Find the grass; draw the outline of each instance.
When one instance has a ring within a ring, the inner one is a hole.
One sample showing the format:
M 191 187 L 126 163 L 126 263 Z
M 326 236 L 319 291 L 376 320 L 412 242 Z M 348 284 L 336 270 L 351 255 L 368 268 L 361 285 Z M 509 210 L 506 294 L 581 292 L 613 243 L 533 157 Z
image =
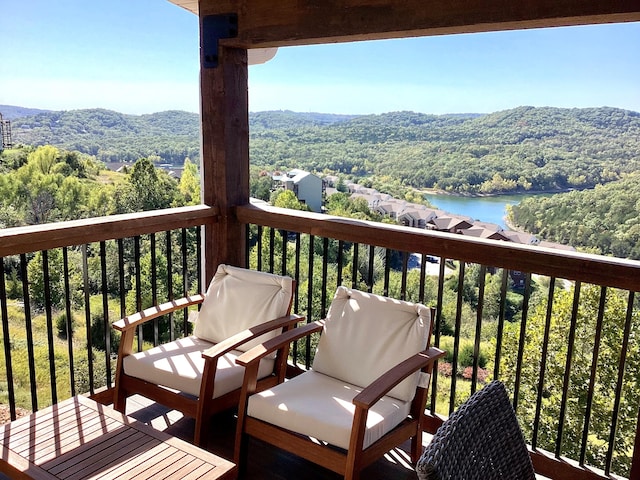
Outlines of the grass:
M 16 404 L 21 408 L 32 409 L 31 389 L 34 384 L 37 397 L 37 407 L 42 408 L 60 400 L 70 397 L 72 393 L 70 368 L 69 341 L 58 333 L 57 322 L 60 312 L 54 312 L 52 323 L 52 351 L 50 351 L 46 316 L 42 313 L 35 314 L 32 318 L 31 334 L 32 338 L 34 370 L 30 371 L 29 340 L 23 308 L 15 303 L 8 306 L 9 331 L 11 367 Z M 89 355 L 87 348 L 86 324 L 83 312 L 74 312 L 73 317 L 74 334 L 71 341 L 76 393 L 86 393 L 89 389 L 89 377 L 88 373 Z M 103 353 L 94 349 L 92 353 L 94 360 L 94 376 L 96 389 L 106 383 L 105 361 L 101 361 Z M 0 403 L 9 403 L 9 394 L 6 361 L 6 355 L 0 355 Z M 55 370 L 55 382 L 52 381 L 50 362 L 52 353 Z M 0 339 L 4 345 L 4 332 Z M 55 388 L 57 399 L 52 395 Z

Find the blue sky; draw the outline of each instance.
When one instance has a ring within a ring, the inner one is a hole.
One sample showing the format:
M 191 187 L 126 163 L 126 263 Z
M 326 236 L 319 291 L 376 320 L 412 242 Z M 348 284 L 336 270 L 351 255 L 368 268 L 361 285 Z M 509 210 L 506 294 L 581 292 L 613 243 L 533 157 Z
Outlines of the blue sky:
M 622 24 L 459 35 L 333 45 L 282 48 L 270 63 L 249 67 L 250 110 L 285 110 L 361 114 L 406 110 L 437 114 L 471 112 L 486 113 L 523 105 L 569 107 L 610 106 L 640 111 L 640 23 Z M 198 28 L 196 16 L 164 0 L 0 0 L 0 33 L 4 42 L 0 51 L 0 104 L 59 110 L 100 107 L 135 114 L 177 109 L 198 112 Z

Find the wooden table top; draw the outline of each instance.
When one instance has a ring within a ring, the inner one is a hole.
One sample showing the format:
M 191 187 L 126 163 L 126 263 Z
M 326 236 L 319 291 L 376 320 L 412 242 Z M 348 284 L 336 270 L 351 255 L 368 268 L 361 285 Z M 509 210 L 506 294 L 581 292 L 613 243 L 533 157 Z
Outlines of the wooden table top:
M 236 465 L 200 448 L 125 416 L 109 407 L 97 403 L 87 398 L 78 396 L 7 424 L 0 426 L 0 470 L 12 478 L 55 479 L 157 479 L 234 479 L 237 474 Z

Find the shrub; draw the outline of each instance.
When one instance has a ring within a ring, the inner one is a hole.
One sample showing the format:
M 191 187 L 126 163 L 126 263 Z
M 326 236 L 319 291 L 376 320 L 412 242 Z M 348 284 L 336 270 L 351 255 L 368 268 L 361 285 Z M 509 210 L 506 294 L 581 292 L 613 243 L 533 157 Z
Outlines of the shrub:
M 97 312 L 92 314 L 91 329 L 91 333 L 92 347 L 99 350 L 106 351 L 106 345 L 104 327 L 104 321 L 102 312 Z M 117 352 L 118 350 L 121 334 L 112 328 L 110 328 L 110 352 Z
M 438 373 L 446 377 L 451 377 L 452 373 L 452 367 L 451 363 L 445 362 L 439 362 L 438 365 Z
M 457 364 L 461 374 L 463 369 L 467 367 L 473 366 L 474 354 L 475 345 L 474 345 L 473 341 L 462 338 L 460 342 Z M 440 341 L 440 348 L 446 352 L 444 359 L 445 362 L 453 363 L 454 345 L 454 337 L 443 336 Z M 487 357 L 481 345 L 478 360 L 478 367 L 485 368 L 487 364 Z
M 489 374 L 487 370 L 483 368 L 477 368 L 477 379 L 479 383 L 484 383 L 488 380 Z M 473 376 L 473 366 L 468 366 L 464 368 L 462 373 L 462 377 L 468 380 L 471 380 Z
M 469 367 L 473 366 L 474 360 L 474 351 L 475 347 L 473 343 L 467 341 L 463 341 L 460 350 L 459 355 L 458 364 L 463 367 Z M 478 366 L 482 368 L 486 367 L 487 361 L 486 355 L 480 349 L 478 359 Z
M 67 324 L 67 318 L 66 313 L 61 313 L 56 316 L 55 323 L 58 337 L 62 339 L 68 339 Z

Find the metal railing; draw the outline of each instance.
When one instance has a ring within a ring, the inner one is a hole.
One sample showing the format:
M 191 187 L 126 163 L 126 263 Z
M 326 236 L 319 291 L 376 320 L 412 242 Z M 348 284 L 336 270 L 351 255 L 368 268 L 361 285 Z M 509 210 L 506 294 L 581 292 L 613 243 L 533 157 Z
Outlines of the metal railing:
M 640 262 L 529 246 L 289 210 L 259 205 L 249 205 L 236 208 L 237 219 L 249 225 L 247 261 L 252 268 L 291 275 L 297 282 L 294 309 L 311 321 L 324 317 L 337 285 L 347 285 L 358 289 L 435 306 L 437 314 L 433 343 L 449 352 L 432 377 L 431 396 L 427 406 L 432 414 L 424 429 L 433 432 L 452 411 L 473 392 L 494 377 L 505 382 L 529 445 L 537 472 L 552 478 L 590 478 L 631 477 L 631 463 L 637 470 L 640 452 L 634 450 L 640 401 L 640 351 L 635 339 L 640 329 Z M 310 365 L 313 346 L 311 341 L 293 348 L 294 356 L 304 369 Z
M 201 226 L 214 222 L 213 208 L 198 206 L 0 230 L 0 313 L 4 354 L 0 358 L 0 401 L 9 405 L 12 420 L 16 418 L 17 407 L 34 411 L 77 394 L 94 393 L 104 387 L 111 388 L 119 339 L 110 326 L 113 321 L 146 307 L 201 289 Z M 158 342 L 187 332 L 186 311 L 183 316 L 155 321 L 149 330 L 139 331 L 138 344 Z
M 640 354 L 636 338 L 640 327 L 640 262 L 540 248 L 263 206 L 247 205 L 235 208 L 236 220 L 248 225 L 246 261 L 251 268 L 289 274 L 298 281 L 293 308 L 311 321 L 324 317 L 338 284 L 435 306 L 437 314 L 433 343 L 450 352 L 433 376 L 425 430 L 433 432 L 457 406 L 492 377 L 505 382 L 529 444 L 537 472 L 552 478 L 599 479 L 617 477 L 634 478 L 640 467 L 638 437 Z M 4 354 L 0 363 L 0 394 L 15 419 L 17 405 L 35 410 L 74 394 L 110 387 L 116 338 L 111 336 L 110 322 L 150 304 L 161 303 L 166 297 L 202 289 L 200 227 L 217 221 L 213 208 L 201 206 L 22 228 L 0 230 L 0 308 Z M 140 342 L 154 343 L 187 332 L 183 318 L 171 319 L 139 334 Z M 294 347 L 294 359 L 306 368 L 312 363 L 313 341 Z

